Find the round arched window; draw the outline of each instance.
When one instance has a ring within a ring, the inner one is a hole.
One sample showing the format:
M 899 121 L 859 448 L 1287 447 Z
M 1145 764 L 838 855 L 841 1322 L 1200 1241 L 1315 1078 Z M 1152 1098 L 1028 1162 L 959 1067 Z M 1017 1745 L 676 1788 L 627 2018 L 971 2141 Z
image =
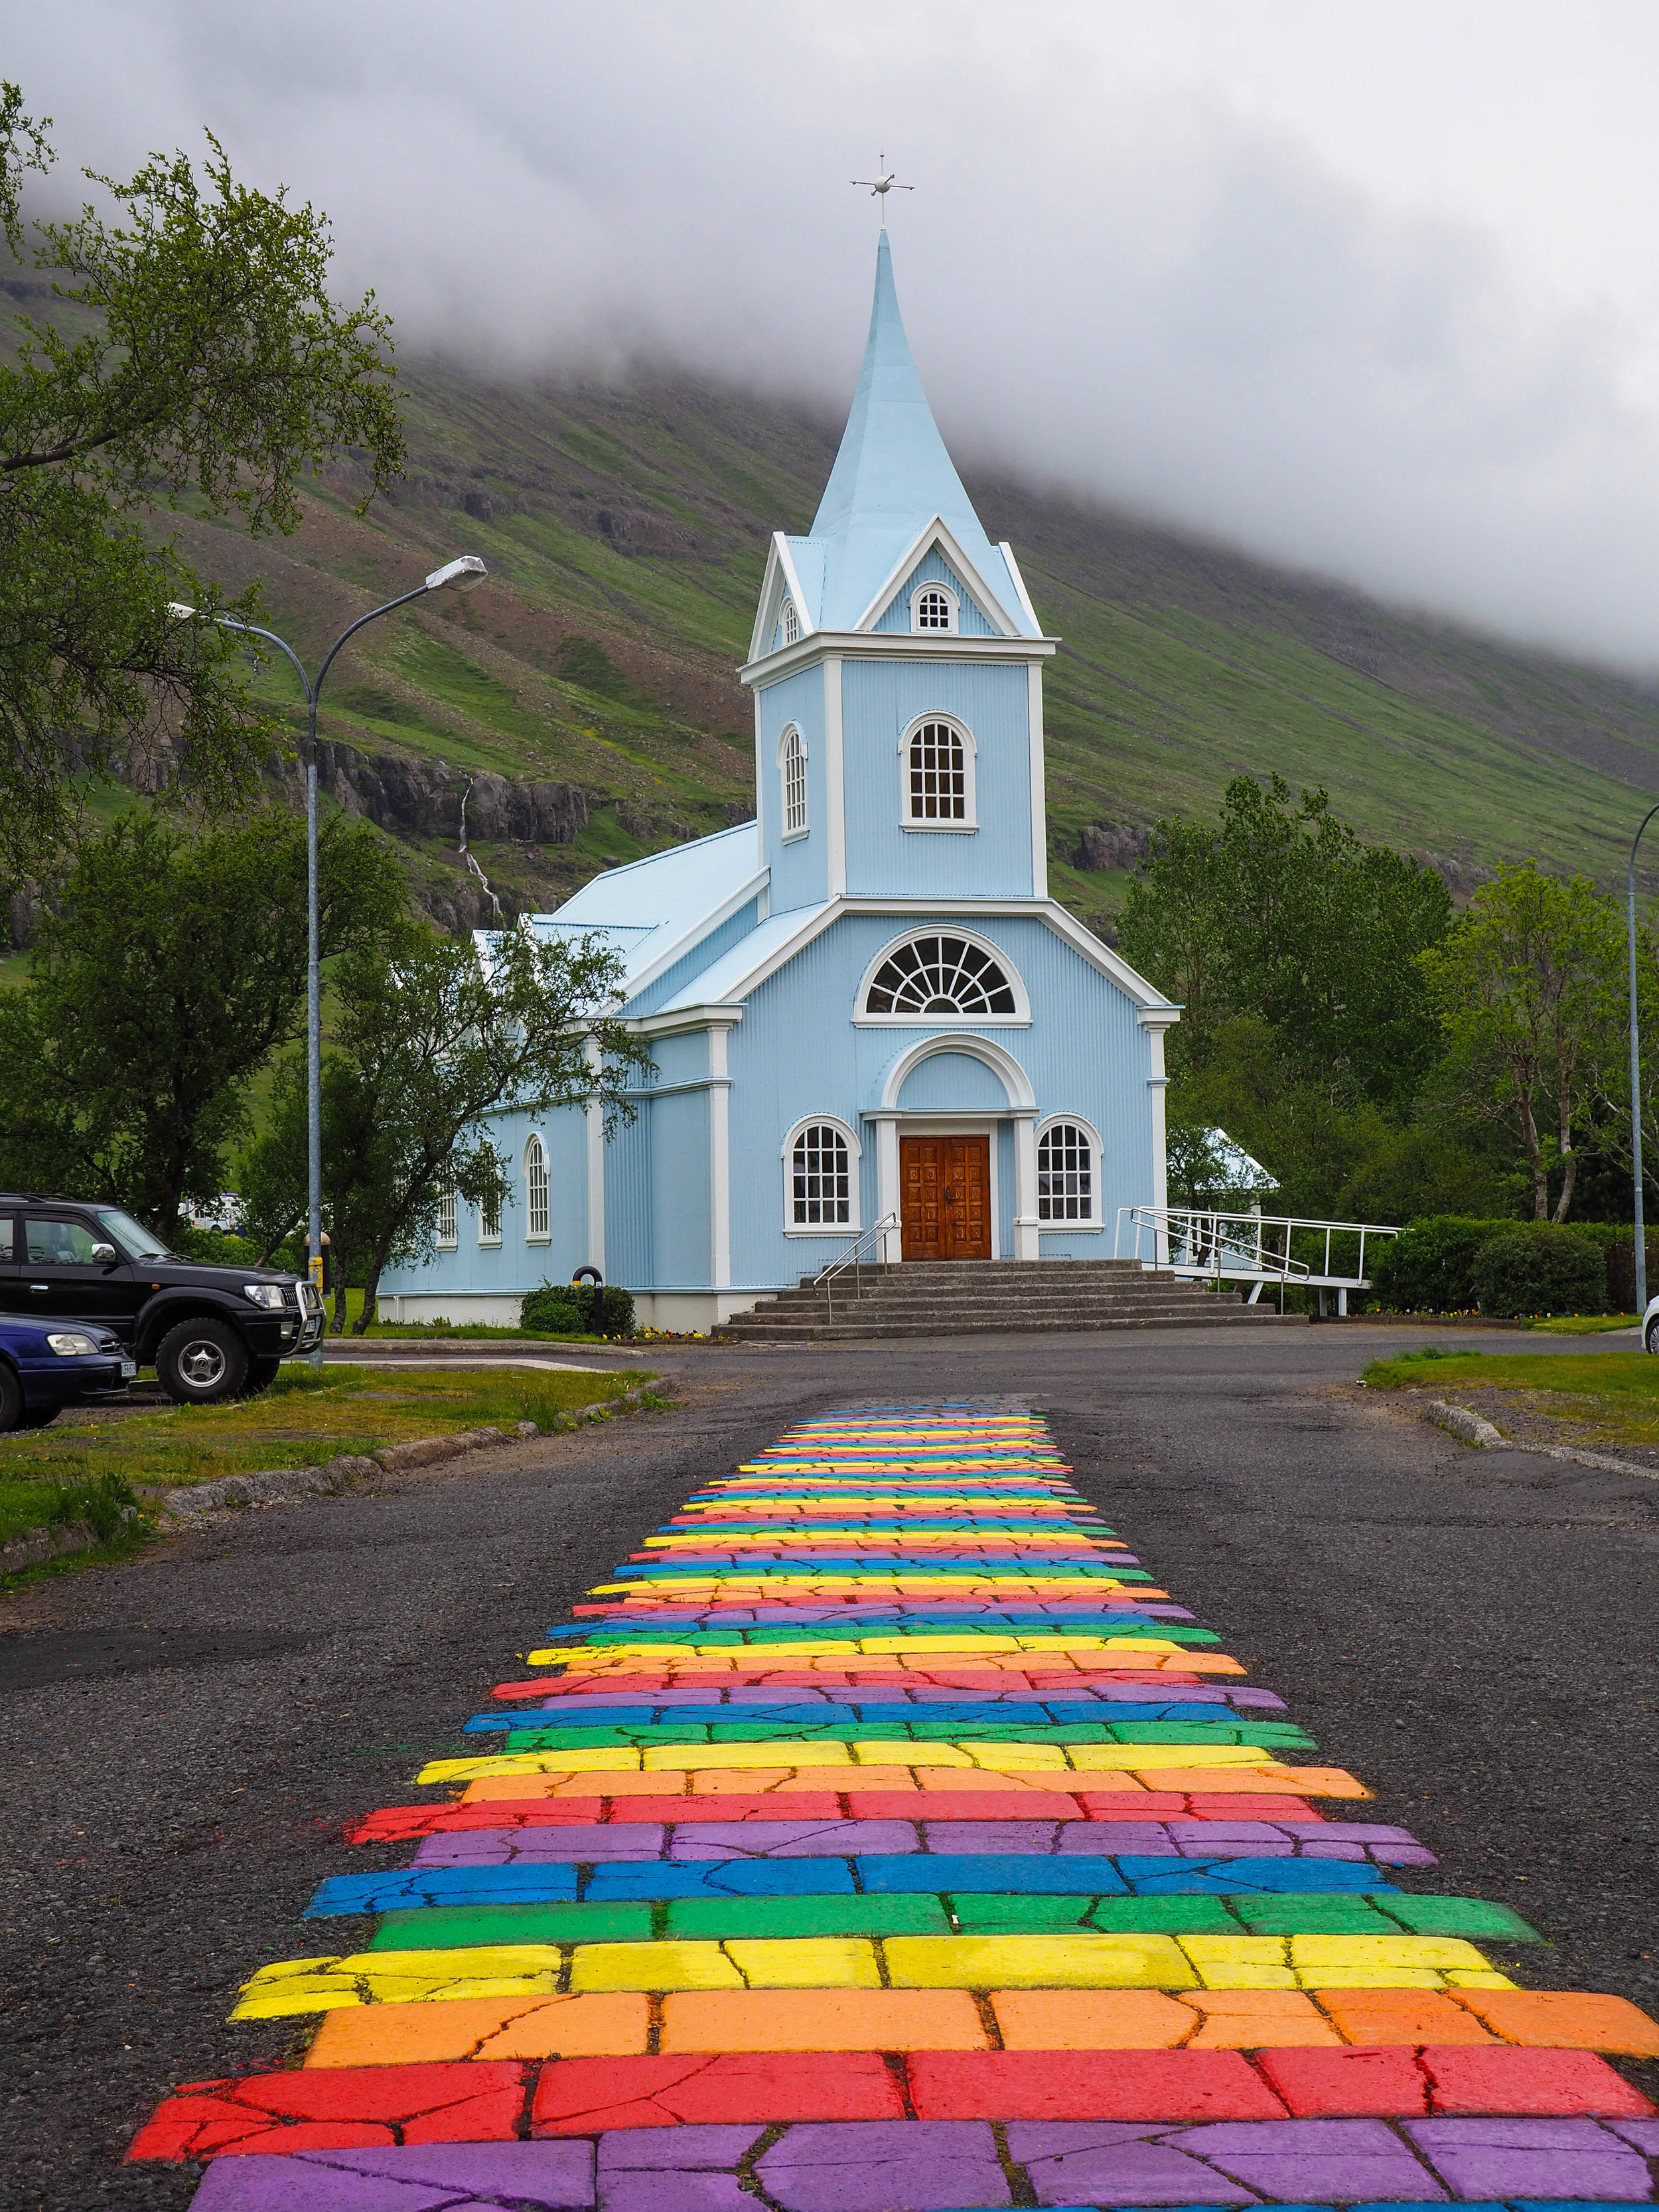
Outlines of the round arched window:
M 1037 1147 L 1037 1211 L 1040 1222 L 1091 1222 L 1094 1218 L 1094 1152 L 1089 1132 L 1074 1123 L 1060 1121 L 1047 1126 L 1039 1135 Z
M 525 1152 L 525 1169 L 526 1192 L 526 1239 L 547 1239 L 550 1231 L 550 1184 L 546 1157 L 540 1138 L 533 1133 L 528 1139 Z
M 798 611 L 792 596 L 786 595 L 782 600 L 780 613 L 780 623 L 782 645 L 787 647 L 798 641 L 800 634 Z
M 808 1124 L 796 1134 L 791 1158 L 791 1218 L 794 1226 L 848 1224 L 851 1219 L 851 1175 L 849 1147 L 845 1134 L 832 1123 Z
M 949 632 L 952 628 L 952 605 L 949 594 L 937 586 L 931 586 L 918 592 L 913 602 L 913 627 L 916 632 Z
M 912 732 L 908 750 L 908 807 L 911 822 L 965 822 L 968 818 L 967 753 L 963 736 L 954 725 L 943 720 L 922 722 Z
M 866 992 L 864 1011 L 866 1014 L 931 1017 L 1015 1015 L 1018 1011 L 1013 989 L 1005 971 L 990 954 L 964 937 L 942 933 L 919 936 L 896 948 L 882 963 Z

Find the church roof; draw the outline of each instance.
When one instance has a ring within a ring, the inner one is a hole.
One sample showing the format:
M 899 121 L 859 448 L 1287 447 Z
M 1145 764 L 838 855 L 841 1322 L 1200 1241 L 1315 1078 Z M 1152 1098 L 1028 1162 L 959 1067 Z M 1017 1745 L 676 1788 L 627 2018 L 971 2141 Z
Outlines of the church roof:
M 884 228 L 879 240 L 871 323 L 860 375 L 836 461 L 808 537 L 787 540 L 811 628 L 853 631 L 923 532 L 936 520 L 943 522 L 1017 634 L 1039 635 L 1002 550 L 989 541 L 949 455 L 931 410 L 906 335 L 896 292 L 888 236 Z
M 754 896 L 765 878 L 757 860 L 756 826 L 752 820 L 711 836 L 674 846 L 596 876 L 552 914 L 532 916 L 531 926 L 538 936 L 577 940 L 588 934 L 602 939 L 623 963 L 622 992 L 629 997 L 690 950 L 727 915 Z

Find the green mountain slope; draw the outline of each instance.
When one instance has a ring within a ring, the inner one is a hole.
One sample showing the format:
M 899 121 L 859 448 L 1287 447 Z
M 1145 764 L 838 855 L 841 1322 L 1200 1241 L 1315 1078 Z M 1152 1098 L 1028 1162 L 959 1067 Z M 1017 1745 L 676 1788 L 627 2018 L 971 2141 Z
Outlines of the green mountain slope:
M 486 911 L 456 851 L 459 794 L 472 777 L 473 854 L 508 906 L 550 903 L 603 866 L 746 817 L 752 806 L 751 713 L 732 672 L 744 653 L 770 530 L 806 528 L 830 465 L 838 424 L 735 391 L 670 377 L 623 390 L 485 382 L 430 363 L 404 369 L 413 453 L 410 480 L 360 518 L 361 477 L 348 456 L 319 484 L 301 533 L 273 547 L 187 517 L 182 532 L 198 566 L 233 586 L 261 573 L 275 623 L 310 655 L 354 614 L 458 551 L 482 552 L 493 581 L 473 596 L 376 624 L 337 663 L 325 703 L 326 736 L 351 748 L 332 787 L 405 838 L 434 911 L 459 922 Z M 1355 593 L 971 471 L 969 483 L 991 536 L 1013 541 L 1042 619 L 1065 641 L 1048 680 L 1048 794 L 1055 890 L 1085 915 L 1109 914 L 1133 836 L 1091 838 L 1092 869 L 1078 866 L 1089 824 L 1141 825 L 1164 811 L 1208 811 L 1232 774 L 1277 770 L 1294 785 L 1322 782 L 1363 833 L 1435 859 L 1455 888 L 1523 854 L 1615 882 L 1632 824 L 1659 787 L 1659 696 L 1626 679 L 1379 606 Z

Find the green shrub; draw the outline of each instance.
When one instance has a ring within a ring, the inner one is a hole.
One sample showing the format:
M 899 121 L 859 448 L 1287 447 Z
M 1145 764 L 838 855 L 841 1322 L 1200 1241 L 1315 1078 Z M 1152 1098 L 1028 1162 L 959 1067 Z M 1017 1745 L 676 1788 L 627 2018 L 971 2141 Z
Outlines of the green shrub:
M 545 1283 L 526 1297 L 522 1304 L 520 1327 L 555 1334 L 617 1337 L 632 1336 L 635 1328 L 634 1300 L 631 1292 L 617 1286 L 606 1286 L 601 1294 L 599 1314 L 595 1315 L 592 1286 L 585 1284 L 554 1285 Z
M 1396 1311 L 1453 1313 L 1472 1311 L 1478 1302 L 1473 1276 L 1476 1255 L 1489 1240 L 1520 1224 L 1507 1221 L 1449 1216 L 1430 1216 L 1413 1221 L 1395 1238 L 1368 1249 L 1375 1301 L 1383 1307 Z
M 242 1267 L 257 1266 L 261 1253 L 258 1245 L 249 1239 L 225 1231 L 197 1227 L 181 1219 L 174 1231 L 173 1246 L 180 1256 L 197 1264 Z
M 1634 1230 L 1619 1229 L 1606 1244 L 1608 1310 L 1617 1314 L 1631 1313 L 1636 1310 Z M 1659 1292 L 1659 1232 L 1650 1232 L 1645 1237 L 1647 1285 L 1650 1297 Z
M 1482 1315 L 1498 1317 L 1537 1315 L 1600 1313 L 1607 1304 L 1607 1272 L 1603 1243 L 1565 1228 L 1537 1222 L 1511 1225 L 1484 1243 L 1475 1256 L 1473 1280 Z

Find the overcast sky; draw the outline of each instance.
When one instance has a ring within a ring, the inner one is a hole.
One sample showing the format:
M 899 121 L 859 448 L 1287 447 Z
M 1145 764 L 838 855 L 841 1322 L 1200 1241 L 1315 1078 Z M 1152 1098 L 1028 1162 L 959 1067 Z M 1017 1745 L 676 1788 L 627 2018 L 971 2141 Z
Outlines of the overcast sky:
M 705 372 L 843 408 L 863 343 L 877 217 L 850 183 L 885 152 L 918 190 L 889 203 L 901 299 L 936 412 L 958 455 L 1146 513 L 1433 608 L 1647 669 L 1659 668 L 1659 9 L 1645 0 L 8 0 L 0 69 L 54 118 L 63 162 L 118 171 L 214 127 L 241 173 L 325 206 L 336 222 L 342 286 L 375 285 L 410 349 L 428 343 L 533 371 L 667 354 Z

